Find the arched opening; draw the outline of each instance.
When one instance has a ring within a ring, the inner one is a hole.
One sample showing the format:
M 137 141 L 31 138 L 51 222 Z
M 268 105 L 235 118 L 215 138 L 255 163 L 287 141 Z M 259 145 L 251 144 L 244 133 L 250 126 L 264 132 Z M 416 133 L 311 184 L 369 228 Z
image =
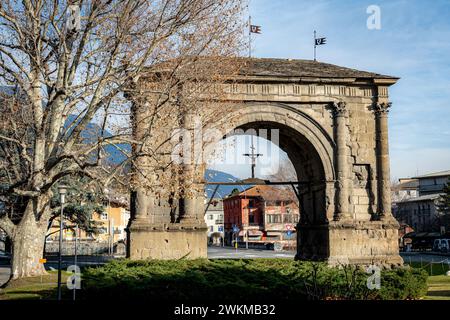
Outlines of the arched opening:
M 257 132 L 265 131 L 269 133 L 268 139 L 272 140 L 273 134 L 277 135 L 278 145 L 286 153 L 294 168 L 299 183 L 297 186 L 300 197 L 301 217 L 301 222 L 308 224 L 324 223 L 327 221 L 325 201 L 325 184 L 326 180 L 322 163 L 319 154 L 309 140 L 303 135 L 294 129 L 282 124 L 268 121 L 262 121 L 258 122 L 251 122 L 237 128 L 242 129 L 246 132 L 251 132 L 253 128 Z
M 317 123 L 312 122 L 309 117 L 295 110 L 277 106 L 278 115 L 269 105 L 258 106 L 258 113 L 252 112 L 252 106 L 239 113 L 232 123 L 236 124 L 234 129 L 225 131 L 227 137 L 234 134 L 237 129 L 238 134 L 252 134 L 262 136 L 271 141 L 275 141 L 279 148 L 285 152 L 295 170 L 296 182 L 295 186 L 300 208 L 300 220 L 297 225 L 297 257 L 303 259 L 326 259 L 329 255 L 329 238 L 327 224 L 334 214 L 334 207 L 333 203 L 334 195 L 334 172 L 332 164 L 333 152 L 333 145 L 332 141 Z M 233 119 L 233 116 L 225 118 Z

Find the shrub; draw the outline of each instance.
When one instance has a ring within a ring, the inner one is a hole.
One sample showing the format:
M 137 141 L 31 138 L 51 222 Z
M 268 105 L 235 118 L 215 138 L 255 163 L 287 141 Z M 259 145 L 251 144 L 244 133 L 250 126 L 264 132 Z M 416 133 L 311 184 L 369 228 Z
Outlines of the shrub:
M 213 260 L 199 259 L 193 260 L 161 261 L 157 260 L 141 261 L 120 260 L 111 262 L 101 267 L 86 269 L 83 275 L 81 297 L 85 299 L 95 299 L 99 298 L 125 300 L 137 299 L 181 301 L 244 301 L 248 300 L 273 301 L 290 301 L 310 299 L 416 299 L 425 296 L 427 275 L 424 271 L 407 267 L 381 272 L 381 288 L 377 290 L 368 290 L 367 285 L 368 274 L 361 268 L 349 266 L 334 268 L 328 266 L 324 263 L 317 263 L 294 261 L 287 259 L 273 259 Z

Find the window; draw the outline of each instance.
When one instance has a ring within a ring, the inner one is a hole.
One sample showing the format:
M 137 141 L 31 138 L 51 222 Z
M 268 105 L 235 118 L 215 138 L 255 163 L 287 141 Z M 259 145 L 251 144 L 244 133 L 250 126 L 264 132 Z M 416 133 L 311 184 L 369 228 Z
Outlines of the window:
M 214 230 L 214 226 L 210 226 L 210 231 L 213 232 Z
M 104 213 L 101 213 L 101 220 L 108 220 L 108 214 L 106 212 L 102 212 Z
M 252 214 L 250 215 L 249 216 L 249 223 L 254 223 L 255 222 L 254 215 Z
M 252 198 L 250 201 L 249 199 L 249 205 L 248 203 L 249 208 L 254 208 L 255 206 L 255 202 Z
M 213 220 L 214 219 L 213 215 L 209 215 L 208 218 L 209 220 Z
M 271 214 L 267 215 L 268 224 L 269 223 L 282 223 L 282 216 L 278 214 Z

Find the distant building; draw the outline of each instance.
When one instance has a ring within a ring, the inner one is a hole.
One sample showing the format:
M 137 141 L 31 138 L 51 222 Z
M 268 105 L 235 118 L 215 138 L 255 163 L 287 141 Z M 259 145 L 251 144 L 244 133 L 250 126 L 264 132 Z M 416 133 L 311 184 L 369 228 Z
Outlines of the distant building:
M 446 170 L 448 171 L 443 171 L 419 176 L 412 179 L 419 179 L 419 195 L 437 194 L 442 192 L 445 186 L 448 182 L 450 178 L 450 170 Z
M 431 194 L 408 199 L 397 203 L 397 208 L 395 214 L 397 220 L 410 226 L 417 232 L 427 232 L 439 230 L 438 217 L 438 213 L 436 207 L 436 202 L 439 198 L 439 194 Z
M 227 243 L 231 244 L 233 240 L 242 241 L 246 241 L 254 243 L 263 242 L 285 242 L 295 238 L 295 227 L 299 220 L 299 209 L 293 192 L 289 190 L 264 185 L 260 186 L 255 186 L 241 192 L 236 192 L 223 200 L 224 210 L 224 216 L 225 238 Z M 233 232 L 234 227 L 239 229 L 238 233 Z
M 391 190 L 392 212 L 395 217 L 404 225 L 410 226 L 405 220 L 400 221 L 399 217 L 401 216 L 399 212 L 399 208 L 397 204 L 400 202 L 408 200 L 413 198 L 417 198 L 419 195 L 419 180 L 410 178 L 400 178 L 398 183 L 392 186 Z M 400 232 L 399 237 L 401 238 Z
M 91 217 L 92 221 L 96 223 L 98 232 L 97 234 L 90 233 L 80 230 L 78 237 L 79 240 L 88 240 L 100 242 L 107 242 L 112 241 L 115 243 L 125 240 L 127 235 L 125 230 L 128 224 L 130 217 L 128 198 L 119 196 L 111 196 L 104 204 L 104 211 L 101 213 L 93 212 Z M 48 234 L 48 241 L 59 239 L 59 220 L 57 217 L 53 222 Z M 75 239 L 75 234 L 73 229 L 65 229 L 63 232 L 63 239 L 67 241 L 71 241 Z
M 437 204 L 445 186 L 450 178 L 450 170 L 413 177 L 411 181 L 416 180 L 418 181 L 418 196 L 405 197 L 399 201 L 395 202 L 393 206 L 393 212 L 400 224 L 406 224 L 413 228 L 415 232 L 447 232 L 443 228 L 440 212 L 437 209 Z
M 392 194 L 391 198 L 393 203 L 396 203 L 401 201 L 419 196 L 419 181 L 418 179 L 406 178 L 400 178 L 397 184 L 392 187 Z
M 224 235 L 224 216 L 223 203 L 221 198 L 216 198 L 211 200 L 207 210 L 205 214 L 205 222 L 208 228 L 208 239 L 209 243 L 213 244 L 218 245 L 222 244 Z

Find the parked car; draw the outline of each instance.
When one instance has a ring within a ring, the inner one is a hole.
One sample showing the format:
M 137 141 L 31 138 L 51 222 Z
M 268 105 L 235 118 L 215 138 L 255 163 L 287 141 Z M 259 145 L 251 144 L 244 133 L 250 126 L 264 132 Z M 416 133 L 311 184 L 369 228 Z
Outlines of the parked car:
M 442 252 L 447 253 L 445 252 L 450 252 L 450 239 L 435 239 L 433 245 L 433 251 Z

